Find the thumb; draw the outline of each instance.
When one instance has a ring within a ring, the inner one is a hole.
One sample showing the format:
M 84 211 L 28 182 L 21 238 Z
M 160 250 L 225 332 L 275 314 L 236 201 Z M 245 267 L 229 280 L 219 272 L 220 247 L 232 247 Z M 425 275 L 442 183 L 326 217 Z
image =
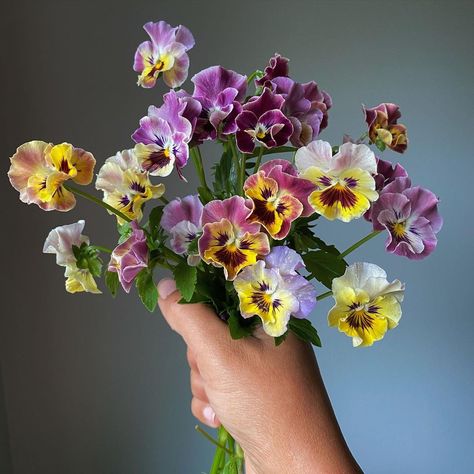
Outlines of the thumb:
M 158 303 L 161 311 L 164 317 L 172 329 L 182 336 L 188 346 L 192 349 L 202 348 L 204 342 L 207 346 L 214 341 L 228 342 L 230 338 L 229 332 L 224 322 L 218 318 L 213 309 L 204 304 L 180 304 L 181 295 L 176 287 L 175 281 L 166 277 L 158 283 L 158 290 L 159 296 Z

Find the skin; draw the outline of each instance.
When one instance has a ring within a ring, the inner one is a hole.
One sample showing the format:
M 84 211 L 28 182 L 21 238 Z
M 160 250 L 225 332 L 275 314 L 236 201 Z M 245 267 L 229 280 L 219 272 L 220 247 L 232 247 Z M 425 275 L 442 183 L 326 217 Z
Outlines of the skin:
M 244 450 L 247 474 L 318 473 L 357 473 L 362 472 L 349 451 L 339 427 L 321 377 L 313 350 L 310 345 L 291 335 L 280 346 L 275 347 L 273 340 L 261 332 L 252 337 L 232 341 L 227 327 L 208 306 L 200 304 L 178 305 L 180 297 L 173 280 L 165 279 L 158 284 L 160 309 L 172 329 L 182 336 L 187 346 L 187 355 L 190 368 L 191 389 L 193 396 L 191 404 L 192 413 L 200 422 L 210 427 L 217 427 L 222 423 Z

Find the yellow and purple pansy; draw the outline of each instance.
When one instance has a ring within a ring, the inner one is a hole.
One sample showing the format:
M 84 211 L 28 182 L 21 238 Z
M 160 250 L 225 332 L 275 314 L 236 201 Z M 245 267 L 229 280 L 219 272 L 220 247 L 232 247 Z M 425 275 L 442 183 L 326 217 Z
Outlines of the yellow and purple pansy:
M 382 339 L 387 331 L 397 326 L 402 314 L 400 304 L 403 300 L 404 294 L 404 285 L 398 279 L 389 284 L 385 271 L 376 265 L 368 263 L 355 263 L 348 267 L 343 276 L 334 279 L 332 283 L 332 292 L 335 300 L 335 304 L 328 314 L 328 320 L 329 326 L 337 327 L 342 332 L 352 338 L 353 346 L 370 346 L 376 341 Z
M 96 162 L 92 154 L 82 149 L 73 147 L 69 142 L 55 145 L 41 141 L 30 141 L 20 146 L 11 158 L 11 166 L 8 174 L 11 184 L 20 194 L 20 200 L 28 204 L 34 203 L 44 210 L 68 211 L 74 207 L 76 202 L 74 195 L 63 186 L 66 181 L 71 180 L 78 184 L 85 185 L 90 183 L 93 177 L 93 171 Z
M 382 103 L 375 107 L 371 108 L 363 108 L 368 129 L 369 138 L 372 143 L 376 144 L 378 148 L 382 150 L 387 147 L 397 152 L 402 153 L 407 149 L 408 142 L 407 135 L 407 130 L 405 126 L 397 123 L 401 115 L 398 105 L 391 103 Z
M 298 269 L 305 268 L 302 259 L 294 250 L 284 246 L 276 246 L 265 258 L 242 270 L 233 282 L 239 298 L 241 315 L 245 318 L 257 316 L 261 319 L 264 331 L 272 337 L 279 337 L 287 331 L 287 325 L 291 316 L 300 317 L 306 317 L 312 310 L 316 304 L 316 292 L 314 287 L 302 276 L 297 273 Z
M 124 214 L 131 219 L 140 221 L 143 215 L 142 211 L 143 205 L 147 200 L 159 198 L 163 195 L 165 188 L 163 184 L 153 185 L 150 181 L 149 174 L 142 169 L 133 150 L 124 150 L 109 158 L 100 169 L 96 181 L 96 189 L 104 191 L 104 196 L 103 201 Z M 121 218 L 117 217 L 119 223 L 123 223 Z
M 181 97 L 173 90 L 163 96 L 163 103 L 161 107 L 149 106 L 148 115 L 141 119 L 139 128 L 133 133 L 132 138 L 136 143 L 134 150 L 141 167 L 153 176 L 168 176 L 176 166 L 178 174 L 182 177 L 181 170 L 187 163 L 189 155 L 189 148 L 188 144 L 193 134 L 193 127 L 201 110 L 201 104 L 191 97 Z
M 146 41 L 140 44 L 135 54 L 133 69 L 139 73 L 137 84 L 145 88 L 150 88 L 154 86 L 159 76 L 162 74 L 165 84 L 171 88 L 175 88 L 181 86 L 186 79 L 188 74 L 189 62 L 187 51 L 193 47 L 195 43 L 192 33 L 185 27 L 181 25 L 174 27 L 163 21 L 146 23 L 143 27 L 150 37 L 151 41 Z
M 239 196 L 234 196 L 228 199 L 211 201 L 204 206 L 202 217 L 203 233 L 198 242 L 199 251 L 202 259 L 206 262 L 223 268 L 227 280 L 233 280 L 240 271 L 247 266 L 255 263 L 258 258 L 269 253 L 270 249 L 267 235 L 260 231 L 260 224 L 249 222 L 248 218 L 253 210 L 246 204 L 245 199 Z
M 314 211 L 307 198 L 317 188 L 311 181 L 298 177 L 295 168 L 287 160 L 271 160 L 260 167 L 258 172 L 248 177 L 244 185 L 245 195 L 253 201 L 253 210 L 248 220 L 261 223 L 273 238 L 280 240 L 287 236 L 293 221 L 300 216 L 310 216 Z
M 333 156 L 331 145 L 327 142 L 318 140 L 312 142 L 308 145 L 297 150 L 296 155 L 296 165 L 301 177 L 306 178 L 316 185 L 317 189 L 309 195 L 309 202 L 318 213 L 330 220 L 338 219 L 347 222 L 359 217 L 369 209 L 371 202 L 376 201 L 378 196 L 374 179 L 372 175 L 376 174 L 377 169 L 375 156 L 368 146 L 361 144 L 345 143 L 339 147 L 339 151 Z

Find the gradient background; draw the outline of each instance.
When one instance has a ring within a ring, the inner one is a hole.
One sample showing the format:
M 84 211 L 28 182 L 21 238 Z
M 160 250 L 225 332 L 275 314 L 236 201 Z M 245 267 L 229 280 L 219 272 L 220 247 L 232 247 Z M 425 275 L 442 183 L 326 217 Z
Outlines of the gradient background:
M 140 27 L 147 21 L 161 19 L 189 26 L 198 43 L 191 53 L 191 74 L 216 63 L 246 74 L 263 67 L 276 50 L 291 58 L 291 75 L 301 82 L 314 79 L 334 97 L 329 127 L 321 137 L 337 144 L 345 132 L 358 136 L 364 128 L 361 103 L 371 106 L 387 100 L 399 103 L 412 141 L 404 157 L 388 152 L 383 157 L 402 161 L 414 181 L 439 193 L 445 222 L 436 254 L 420 263 L 385 254 L 382 236 L 351 256 L 349 261 L 364 260 L 384 266 L 390 277 L 408 282 L 401 326 L 372 348 L 353 350 L 350 339 L 327 327 L 325 316 L 332 301 L 322 301 L 312 317 L 325 346 L 317 352 L 321 369 L 343 431 L 362 468 L 368 473 L 473 473 L 473 350 L 472 257 L 473 227 L 470 221 L 473 177 L 471 137 L 473 130 L 473 2 L 412 1 L 330 2 L 296 1 L 243 2 L 111 1 L 8 1 L 1 11 L 1 179 L 2 225 L 1 324 L 0 431 L 0 472 L 7 474 L 61 474 L 200 473 L 208 468 L 212 451 L 208 442 L 194 432 L 184 345 L 158 314 L 148 315 L 136 298 L 65 294 L 63 271 L 55 265 L 53 256 L 41 255 L 42 244 L 50 228 L 86 217 L 85 233 L 97 244 L 114 246 L 115 220 L 90 203 L 81 201 L 69 214 L 43 213 L 38 207 L 21 205 L 6 178 L 9 157 L 21 142 L 39 138 L 54 142 L 68 141 L 94 152 L 99 164 L 118 150 L 132 146 L 130 135 L 149 104 L 159 104 L 164 84 L 152 90 L 138 89 L 131 63 L 136 46 L 147 37 Z M 366 222 L 330 224 L 321 219 L 318 235 L 345 248 L 370 230 Z M 189 186 L 179 182 L 175 174 L 166 181 L 168 196 L 188 194 L 195 184 L 192 168 L 188 168 Z M 215 148 L 203 147 L 208 164 L 215 160 Z

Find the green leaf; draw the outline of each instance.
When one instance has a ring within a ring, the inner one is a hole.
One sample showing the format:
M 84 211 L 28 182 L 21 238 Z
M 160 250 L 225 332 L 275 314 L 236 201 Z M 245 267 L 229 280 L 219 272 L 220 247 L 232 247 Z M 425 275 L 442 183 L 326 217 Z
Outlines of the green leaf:
M 100 277 L 102 273 L 102 261 L 97 255 L 96 257 L 92 257 L 88 259 L 88 268 L 91 274 L 96 277 Z
M 231 196 L 237 194 L 236 189 L 237 176 L 236 163 L 232 154 L 232 150 L 227 146 L 219 161 L 213 168 L 214 174 L 214 180 L 213 185 L 214 193 L 221 198 L 226 198 Z
M 181 294 L 182 298 L 186 301 L 190 301 L 194 293 L 196 285 L 197 277 L 197 271 L 196 267 L 187 265 L 187 262 L 183 261 L 176 266 L 173 271 L 175 281 L 177 287 Z
M 205 187 L 201 186 L 200 185 L 197 189 L 200 199 L 203 204 L 206 204 L 214 199 L 214 197 L 210 190 Z
M 275 347 L 276 346 L 278 346 L 286 340 L 288 333 L 288 331 L 287 331 L 282 335 L 274 338 Z
M 110 292 L 113 297 L 115 297 L 119 286 L 119 281 L 118 274 L 119 273 L 115 272 L 106 271 L 105 274 L 105 281 L 106 285 Z
M 80 247 L 76 246 L 77 245 L 72 245 L 72 248 L 74 256 L 76 259 L 77 261 L 80 257 L 81 252 Z
M 229 311 L 229 317 L 227 321 L 232 339 L 240 339 L 244 337 L 250 336 L 253 332 L 253 328 L 252 324 L 245 325 L 244 322 L 245 320 L 241 317 L 239 313 L 234 311 Z
M 150 231 L 153 232 L 160 229 L 160 224 L 163 213 L 164 206 L 157 206 L 152 209 L 150 213 L 148 222 Z
M 188 255 L 195 255 L 199 253 L 198 246 L 198 241 L 202 234 L 200 233 L 189 243 L 187 251 Z
M 330 289 L 332 286 L 332 280 L 337 277 L 343 275 L 347 266 L 347 263 L 337 255 L 323 250 L 310 251 L 305 255 L 302 256 L 307 269 L 313 277 Z
M 141 300 L 145 307 L 151 312 L 153 312 L 156 306 L 158 298 L 158 292 L 155 284 L 153 280 L 152 272 L 147 268 L 139 273 L 136 278 L 136 286 Z
M 125 222 L 125 223 L 121 225 L 117 223 L 117 229 L 120 235 L 118 242 L 120 244 L 127 240 L 130 236 L 132 232 L 130 222 Z
M 291 317 L 288 326 L 291 331 L 298 337 L 304 341 L 309 342 L 318 347 L 321 347 L 321 342 L 318 334 L 316 329 L 314 328 L 309 320 Z

